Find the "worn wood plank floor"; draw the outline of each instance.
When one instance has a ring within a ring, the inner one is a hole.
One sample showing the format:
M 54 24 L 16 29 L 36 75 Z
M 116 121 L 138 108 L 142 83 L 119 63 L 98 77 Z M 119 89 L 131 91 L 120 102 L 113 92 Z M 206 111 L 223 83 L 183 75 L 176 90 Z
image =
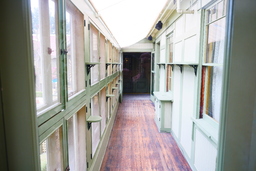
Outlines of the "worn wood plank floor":
M 153 170 L 168 171 L 189 171 L 191 170 L 170 133 L 159 133 L 154 122 L 154 104 L 144 95 L 142 99 L 140 95 L 125 95 L 122 103 L 120 104 L 117 115 L 103 162 L 101 167 L 101 171 L 149 171 Z

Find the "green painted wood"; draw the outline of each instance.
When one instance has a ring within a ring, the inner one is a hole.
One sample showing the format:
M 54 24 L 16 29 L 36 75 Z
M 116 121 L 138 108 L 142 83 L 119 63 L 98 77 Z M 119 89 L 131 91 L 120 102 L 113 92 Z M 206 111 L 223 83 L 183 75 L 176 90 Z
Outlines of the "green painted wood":
M 220 135 L 219 140 L 220 142 L 218 154 L 218 165 L 217 170 L 256 170 L 256 158 L 255 153 L 256 145 L 255 114 L 255 110 L 256 76 L 255 78 L 256 68 L 255 66 L 256 62 L 255 54 L 256 54 L 254 45 L 256 44 L 255 34 L 256 26 L 256 13 L 255 11 L 256 1 L 250 0 L 241 1 L 232 0 L 228 1 L 227 16 L 227 25 L 226 48 L 225 55 L 227 58 L 224 63 L 225 67 L 224 78 L 224 92 L 222 112 L 225 115 L 222 115 L 220 125 Z
M 86 121 L 88 122 L 92 122 L 90 123 L 95 122 L 99 122 L 103 119 L 102 118 L 101 116 L 92 116 L 92 115 L 88 117 Z
M 1 67 L 0 71 L 2 98 L 4 120 L 6 144 L 7 158 L 8 170 L 39 170 L 40 166 L 39 161 L 38 135 L 37 132 L 35 96 L 34 77 L 33 71 L 34 72 L 32 56 L 32 47 L 30 23 L 30 5 L 28 0 L 21 0 L 13 2 L 7 1 L 1 2 L 1 6 L 5 7 L 1 11 L 1 16 L 3 19 L 1 25 L 1 40 L 3 41 L 0 54 L 1 58 L 0 59 Z M 27 157 L 23 157 L 25 153 Z

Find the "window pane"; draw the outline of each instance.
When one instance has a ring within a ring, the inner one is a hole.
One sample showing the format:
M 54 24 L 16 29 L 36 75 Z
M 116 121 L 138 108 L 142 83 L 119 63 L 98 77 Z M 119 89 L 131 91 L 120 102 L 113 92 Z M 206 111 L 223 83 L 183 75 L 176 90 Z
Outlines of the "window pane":
M 220 114 L 221 100 L 222 80 L 222 75 L 223 71 L 222 66 L 215 66 L 213 67 L 203 67 L 202 71 L 202 75 L 201 100 L 201 104 L 200 111 L 201 111 L 200 115 L 206 114 L 213 118 L 217 121 L 219 121 Z
M 82 13 L 69 1 L 66 1 L 67 10 L 66 11 L 66 41 L 68 53 L 67 54 L 67 70 L 68 92 L 68 96 L 70 97 L 80 91 L 84 89 L 85 89 L 85 78 L 84 51 L 84 17 Z
M 110 41 L 107 41 L 107 47 L 106 45 L 107 51 L 107 62 L 110 63 L 111 63 L 111 51 L 112 45 Z M 107 76 L 110 76 L 112 72 L 112 67 L 110 64 L 107 68 Z
M 225 3 L 221 1 L 206 11 L 206 22 L 209 22 L 205 25 L 207 32 L 206 38 L 207 40 L 205 58 L 205 63 L 212 63 L 210 66 L 208 65 L 203 66 L 202 71 L 201 88 L 200 111 L 200 118 L 202 118 L 204 114 L 208 115 L 218 122 L 220 117 L 221 104 L 222 84 L 223 71 L 224 49 L 225 27 L 226 27 L 225 22 L 225 15 L 224 11 L 225 7 Z
M 152 53 L 151 57 L 151 61 L 152 67 L 151 65 L 152 71 L 154 71 L 154 64 L 155 60 L 154 55 L 156 54 Z
M 93 26 L 91 26 L 91 32 L 90 36 L 91 35 L 90 39 L 91 53 L 90 58 L 91 56 L 91 62 L 97 62 L 97 63 L 99 62 L 98 41 L 98 37 L 99 31 Z M 91 68 L 91 81 L 92 85 L 98 82 L 99 80 L 99 65 L 95 65 L 95 66 Z
M 104 88 L 100 93 L 101 103 L 100 108 L 100 112 L 101 110 L 100 114 L 102 118 L 101 123 L 101 134 L 103 134 L 106 126 L 106 88 Z
M 166 91 L 171 91 L 171 84 L 172 70 L 172 66 L 171 65 L 167 65 L 167 72 L 166 83 L 167 81 L 166 87 Z
M 58 35 L 58 19 L 57 21 L 58 1 L 56 0 L 35 0 L 31 1 L 32 23 L 32 33 L 33 43 L 34 61 L 36 85 L 36 103 L 38 112 L 59 102 L 60 91 L 59 86 L 59 58 Z
M 96 123 L 92 123 L 92 155 L 94 156 L 95 153 L 97 148 L 100 141 L 100 122 L 94 122 Z M 96 95 L 92 98 L 92 115 L 94 116 L 98 116 L 99 114 L 99 99 L 98 94 Z
M 101 80 L 105 78 L 106 74 L 106 57 L 105 42 L 105 38 L 101 33 L 100 40 L 100 78 Z
M 107 120 L 109 120 L 111 116 L 111 103 L 112 99 L 111 101 L 112 97 L 110 97 L 109 99 L 108 97 L 107 104 Z M 107 89 L 107 94 L 111 94 L 110 95 L 112 94 L 111 83 L 109 83 Z
M 221 64 L 223 63 L 224 45 L 225 27 L 225 18 L 223 18 L 213 23 L 208 26 L 208 36 L 207 40 L 206 59 L 206 63 L 217 63 Z
M 155 95 L 153 94 L 155 90 L 154 89 L 154 73 L 151 73 L 151 95 Z
M 78 113 L 72 116 L 68 121 L 68 146 L 69 162 L 69 166 L 71 171 L 84 170 L 86 170 L 86 139 L 85 134 L 86 136 L 85 129 L 86 131 L 85 114 L 85 108 L 82 108 L 82 109 L 78 111 Z
M 167 62 L 172 63 L 173 61 L 173 36 L 172 34 L 169 38 L 168 50 L 169 52 L 169 61 Z
M 62 127 L 61 127 L 58 129 L 51 135 L 42 143 L 40 145 L 40 157 L 41 167 L 41 171 L 62 170 L 63 170 L 62 161 Z

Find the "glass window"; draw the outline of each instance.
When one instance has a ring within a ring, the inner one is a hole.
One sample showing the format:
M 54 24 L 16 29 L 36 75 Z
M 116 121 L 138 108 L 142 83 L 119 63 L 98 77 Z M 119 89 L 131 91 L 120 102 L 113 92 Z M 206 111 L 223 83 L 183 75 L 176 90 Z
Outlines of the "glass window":
M 172 66 L 171 65 L 167 65 L 167 75 L 166 80 L 167 78 L 166 83 L 167 81 L 166 87 L 166 91 L 171 91 L 171 85 L 172 81 L 171 83 L 172 77 Z
M 91 62 L 94 62 L 99 63 L 99 54 L 98 47 L 99 49 L 98 42 L 99 31 L 91 24 L 90 42 L 91 53 L 90 57 Z M 98 82 L 99 80 L 99 65 L 95 65 L 95 66 L 91 68 L 91 81 L 92 85 Z
M 84 54 L 84 17 L 82 13 L 68 0 L 66 2 L 66 36 L 67 52 L 68 50 L 67 57 L 67 71 L 68 93 L 68 97 L 72 97 L 72 96 L 80 91 L 85 89 L 85 75 Z
M 58 42 L 59 38 L 58 27 L 58 0 L 31 0 L 32 25 L 32 35 L 33 43 L 34 61 L 35 75 L 36 99 L 36 103 L 37 111 L 39 112 L 47 108 L 60 103 L 60 95 L 59 72 L 59 49 Z
M 172 34 L 168 36 L 167 41 L 167 55 L 168 55 L 167 59 L 167 63 L 172 63 L 173 61 L 173 34 Z M 171 91 L 171 83 L 172 71 L 172 67 L 171 65 L 167 65 L 166 82 L 166 91 Z
M 100 37 L 100 78 L 101 80 L 105 78 L 106 72 L 106 56 L 105 43 L 105 39 L 104 35 L 101 34 Z
M 85 108 L 83 108 L 79 110 L 78 113 L 74 115 L 67 121 L 68 125 L 68 148 L 69 166 L 71 171 L 85 170 L 87 169 L 86 162 L 86 135 L 85 131 L 86 129 L 85 116 L 86 112 Z
M 110 119 L 112 110 L 111 109 L 111 102 L 113 97 L 109 97 L 111 98 L 108 98 L 107 103 L 107 120 L 109 120 Z M 113 95 L 112 92 L 111 83 L 109 83 L 107 87 L 107 92 L 109 95 Z
M 220 113 L 221 101 L 222 81 L 222 76 L 223 70 L 222 66 L 203 66 L 202 71 L 202 77 L 201 96 L 201 107 L 200 111 L 201 115 L 206 114 L 213 118 L 217 121 L 219 121 Z
M 208 33 L 206 34 L 208 35 L 207 40 L 207 46 L 205 63 L 218 63 L 222 64 L 223 63 L 224 45 L 225 27 L 225 18 L 223 18 L 219 20 L 212 23 L 207 26 Z
M 219 121 L 220 116 L 221 102 L 222 83 L 223 71 L 224 49 L 225 27 L 226 29 L 225 20 L 225 12 L 224 14 L 225 4 L 223 0 L 214 5 L 210 8 L 206 10 L 206 39 L 205 58 L 204 63 L 202 69 L 201 90 L 200 109 L 200 117 L 202 118 L 204 113 L 205 114 L 213 118 L 214 120 Z
M 41 171 L 59 170 L 63 170 L 63 167 L 62 162 L 63 164 L 62 155 L 62 127 L 61 127 L 58 129 L 52 134 L 43 142 L 40 145 L 40 155 Z
M 173 35 L 171 34 L 168 38 L 168 62 L 171 63 L 173 62 Z
M 94 156 L 95 153 L 97 149 L 98 145 L 100 141 L 100 122 L 94 122 L 96 123 L 92 123 L 92 155 Z M 92 111 L 91 115 L 95 116 L 99 116 L 99 98 L 98 94 L 96 95 L 92 98 Z
M 155 60 L 154 55 L 156 54 L 152 53 L 151 58 L 151 62 L 152 66 L 151 64 L 152 71 L 154 71 L 154 67 L 155 63 L 154 65 Z
M 154 95 L 154 90 L 155 92 L 154 87 L 154 73 L 152 71 L 151 76 L 151 95 Z
M 100 112 L 101 110 L 100 114 L 102 118 L 101 123 L 101 135 L 103 135 L 106 125 L 106 119 L 107 121 L 106 114 L 106 88 L 103 88 L 100 93 L 101 102 L 100 105 L 101 103 L 100 108 Z

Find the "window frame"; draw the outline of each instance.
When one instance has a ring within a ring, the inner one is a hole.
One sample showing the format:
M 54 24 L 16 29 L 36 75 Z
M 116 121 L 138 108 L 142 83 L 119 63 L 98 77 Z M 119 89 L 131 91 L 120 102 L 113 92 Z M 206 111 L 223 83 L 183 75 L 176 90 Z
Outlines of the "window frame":
M 166 36 L 166 92 L 168 92 L 172 91 L 173 84 L 173 56 L 174 52 L 173 54 L 174 48 L 174 33 L 172 32 L 170 33 Z M 172 43 L 172 58 L 171 58 L 172 60 L 170 60 L 170 46 Z M 172 38 L 171 40 L 170 42 L 170 38 Z
M 67 87 L 66 88 L 67 92 L 66 92 L 68 97 L 67 101 L 69 101 L 77 96 L 83 92 L 85 92 L 86 87 L 85 83 L 86 77 L 85 59 L 85 41 L 84 37 L 85 33 L 84 28 L 84 16 L 83 12 L 79 10 L 75 4 L 70 0 L 66 0 L 65 3 L 66 5 L 65 12 L 68 12 L 68 9 L 67 9 L 68 5 L 69 5 L 71 6 L 69 7 L 73 9 L 69 9 L 71 11 L 70 14 L 71 15 L 71 12 L 76 13 L 78 12 L 81 13 L 82 17 L 81 15 L 82 20 L 80 24 L 82 24 L 79 26 L 83 26 L 82 33 L 83 36 L 82 37 L 83 46 L 82 47 L 83 52 L 82 53 L 82 58 L 79 58 L 75 57 L 76 62 L 80 60 L 78 59 L 82 60 L 83 64 L 81 64 L 78 62 L 81 66 L 79 67 L 82 67 L 78 70 L 82 69 L 83 73 L 83 81 L 82 79 L 83 88 L 79 89 L 81 90 L 76 90 L 76 92 L 70 96 L 69 95 L 68 87 Z M 78 44 L 81 42 L 77 43 L 76 37 L 75 35 L 72 39 L 73 39 L 75 45 L 72 50 L 72 51 L 76 51 L 77 47 L 77 44 Z M 74 34 L 77 30 L 77 28 L 76 27 L 74 31 L 71 31 L 71 34 Z M 68 75 L 68 62 L 66 59 L 67 72 Z M 78 87 L 79 82 L 78 84 L 77 80 L 75 80 L 76 87 Z M 65 38 L 66 42 L 65 44 L 67 47 L 67 37 L 66 37 Z M 77 77 L 80 81 L 80 77 L 77 76 L 76 79 Z M 76 71 L 75 75 L 77 75 L 78 72 Z M 68 86 L 68 78 L 67 80 L 67 86 Z M 68 31 L 65 31 L 65 37 L 66 35 L 66 32 Z M 74 68 L 77 68 L 77 65 L 75 65 L 76 67 Z M 75 21 L 71 21 L 72 23 Z M 68 58 L 69 57 L 65 58 L 68 59 Z M 65 76 L 68 77 L 68 76 L 69 75 Z M 69 4 L 67 4 L 68 2 Z M 75 56 L 77 56 L 76 54 Z
M 202 19 L 201 28 L 203 28 L 201 41 L 202 39 L 203 41 L 201 48 L 202 55 L 201 56 L 201 67 L 197 68 L 200 69 L 199 96 L 199 100 L 198 119 L 200 119 L 207 120 L 211 125 L 215 125 L 214 127 L 219 124 L 219 119 L 218 121 L 213 117 L 209 115 L 204 112 L 205 109 L 202 109 L 202 107 L 205 108 L 205 88 L 203 91 L 201 87 L 205 87 L 205 84 L 202 82 L 206 80 L 203 76 L 203 70 L 207 70 L 207 69 L 220 66 L 223 67 L 224 65 L 225 56 L 223 56 L 222 63 L 216 63 L 210 62 L 212 63 L 207 63 L 206 60 L 207 49 L 208 43 L 207 44 L 209 34 L 208 33 L 209 28 L 208 28 L 211 23 L 217 22 L 226 17 L 226 12 L 225 8 L 227 3 L 226 0 L 219 0 L 207 6 L 203 9 L 202 10 Z M 223 12 L 222 16 L 218 18 L 213 21 L 209 22 L 208 21 L 207 16 L 208 18 L 207 11 L 209 10 L 216 6 L 223 2 Z M 222 67 L 221 79 L 222 81 L 221 85 L 220 96 L 222 96 L 223 86 L 223 77 L 224 71 Z M 208 85 L 208 86 L 212 86 L 212 82 Z M 221 113 L 219 113 L 219 118 L 221 117 Z M 218 107 L 221 108 L 221 105 Z M 226 23 L 225 26 L 226 28 Z

